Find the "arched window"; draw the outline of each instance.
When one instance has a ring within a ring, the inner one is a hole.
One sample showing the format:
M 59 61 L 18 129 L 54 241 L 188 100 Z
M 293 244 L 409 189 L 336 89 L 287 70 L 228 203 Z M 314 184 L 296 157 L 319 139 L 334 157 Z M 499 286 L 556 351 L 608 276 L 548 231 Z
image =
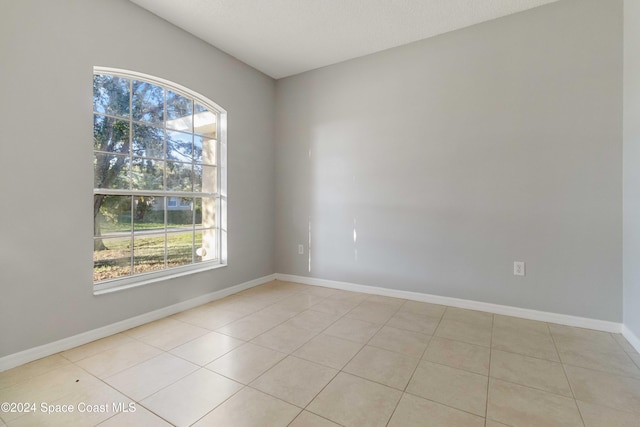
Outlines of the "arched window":
M 126 287 L 224 265 L 226 260 L 226 112 L 207 98 L 172 82 L 135 72 L 94 66 L 93 93 L 94 164 L 94 263 L 93 274 L 95 291 Z

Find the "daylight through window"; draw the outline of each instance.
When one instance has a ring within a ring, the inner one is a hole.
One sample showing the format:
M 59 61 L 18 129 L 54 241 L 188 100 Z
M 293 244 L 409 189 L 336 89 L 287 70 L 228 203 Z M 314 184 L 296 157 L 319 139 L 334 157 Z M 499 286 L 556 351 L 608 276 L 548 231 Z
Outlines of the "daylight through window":
M 226 142 L 223 135 L 226 115 L 216 104 L 185 88 L 160 79 L 135 73 L 95 67 L 93 85 L 94 173 L 94 281 L 97 290 L 223 264 L 225 260 L 223 239 L 225 231 L 221 220 L 226 206 L 226 193 L 223 189 Z

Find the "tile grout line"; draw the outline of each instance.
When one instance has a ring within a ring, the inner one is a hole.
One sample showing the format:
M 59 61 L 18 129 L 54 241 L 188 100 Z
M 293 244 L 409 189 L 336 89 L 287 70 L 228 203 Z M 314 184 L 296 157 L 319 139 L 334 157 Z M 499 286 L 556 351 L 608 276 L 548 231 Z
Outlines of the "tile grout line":
M 555 349 L 561 364 L 565 378 L 570 388 L 571 394 L 572 394 L 574 403 L 577 409 L 581 419 L 583 426 L 586 426 L 582 412 L 578 404 L 577 400 L 575 396 L 574 388 L 569 379 L 568 375 L 566 371 L 565 365 L 560 356 L 560 351 L 559 351 L 549 323 L 546 323 Z
M 490 340 L 489 347 L 489 365 L 487 375 L 486 401 L 485 402 L 485 427 L 486 427 L 488 418 L 488 412 L 489 398 L 491 378 L 491 365 L 493 350 L 492 346 L 493 344 L 493 335 L 495 324 L 495 315 L 492 314 L 491 319 L 492 320 Z
M 196 366 L 199 366 L 199 369 L 207 369 L 207 371 L 214 373 L 230 380 L 243 386 L 235 392 L 233 393 L 209 411 L 206 413 L 201 417 L 194 421 L 191 425 L 192 425 L 198 422 L 212 412 L 221 406 L 226 402 L 232 398 L 234 396 L 239 393 L 243 390 L 247 388 L 252 388 L 252 389 L 257 391 L 262 392 L 262 391 L 257 390 L 247 384 L 244 384 L 231 378 L 225 376 L 217 372 L 208 369 L 208 368 L 196 364 Z M 290 297 L 294 296 L 300 293 L 301 292 L 294 292 L 294 294 L 283 298 L 269 305 L 268 306 L 270 306 Z M 160 417 L 161 416 L 154 412 L 149 408 L 148 408 L 141 403 L 136 401 L 139 404 L 143 407 L 164 420 L 164 418 Z M 165 389 L 170 386 L 170 385 L 168 385 L 146 397 L 145 398 L 145 399 L 154 395 Z M 242 317 L 243 318 L 251 315 L 257 313 L 257 312 L 262 310 L 267 307 L 267 306 L 265 306 L 258 310 L 248 314 Z M 189 374 L 188 374 L 184 377 L 183 377 L 178 380 L 177 380 L 171 384 L 172 385 L 189 375 L 191 375 L 193 372 Z M 266 370 L 265 373 L 278 364 L 281 361 L 277 362 L 271 367 Z M 283 400 L 269 394 L 265 393 L 266 394 L 272 397 L 282 401 L 286 403 L 289 403 L 284 401 Z M 244 344 L 241 345 L 237 347 L 236 348 L 240 347 L 249 342 L 245 341 Z M 213 360 L 216 360 L 219 358 L 225 356 L 223 355 L 222 355 L 217 358 Z M 228 352 L 224 354 L 227 354 L 235 349 L 232 349 Z M 165 351 L 165 353 L 167 353 L 172 354 L 168 352 L 170 351 Z M 279 326 L 279 324 L 275 326 L 274 327 L 274 328 L 278 326 Z M 259 344 L 252 343 L 252 344 L 257 345 Z M 237 319 L 235 320 L 240 320 L 241 318 Z M 262 333 L 265 333 L 269 331 L 266 331 Z M 231 338 L 236 338 L 237 340 L 236 336 Z M 216 332 L 218 331 L 214 331 L 212 332 Z M 260 375 L 260 376 L 264 374 L 264 373 Z M 256 379 L 259 378 L 258 376 Z M 251 381 L 255 381 L 255 378 L 254 380 Z M 296 316 L 291 316 L 294 317 Z M 232 323 L 234 322 L 229 322 Z M 222 334 L 225 335 L 227 334 Z M 262 347 L 265 348 L 267 347 Z M 287 357 L 286 355 L 285 358 Z
M 336 370 L 336 374 L 323 386 L 319 392 L 314 395 L 307 405 L 301 408 L 301 412 L 296 415 L 296 419 L 298 417 L 302 412 L 307 411 L 322 418 L 326 419 L 332 422 L 335 422 L 324 417 L 320 415 L 310 411 L 307 408 L 313 401 L 335 378 L 339 373 L 343 372 L 342 369 L 338 370 L 334 368 L 323 365 L 319 363 L 313 362 L 294 355 L 293 353 L 310 341 L 317 337 L 334 324 L 338 321 L 346 316 L 351 311 L 357 307 L 363 302 L 367 300 L 365 299 L 355 306 L 350 309 L 324 328 L 318 332 L 309 340 L 295 349 L 291 352 L 287 353 L 285 357 L 266 370 L 251 381 L 245 386 L 285 402 L 295 407 L 300 408 L 299 406 L 283 400 L 280 398 L 269 393 L 255 388 L 249 385 L 268 373 L 269 371 L 279 364 L 288 357 L 293 357 L 300 360 L 304 361 L 308 363 L 312 363 L 335 370 Z M 330 296 L 323 298 L 323 301 L 331 298 Z M 312 308 L 310 307 L 297 314 L 299 314 Z M 349 360 L 351 360 L 360 352 L 358 352 Z M 251 343 L 259 346 L 261 345 L 254 343 Z M 261 347 L 266 348 L 268 347 L 261 346 Z M 330 312 L 325 314 L 331 314 Z M 319 304 L 321 301 L 316 304 Z M 264 333 L 269 332 L 265 331 Z
M 361 348 L 343 365 L 341 369 L 338 370 L 331 380 L 326 383 L 321 389 L 310 401 L 303 410 L 305 410 L 309 412 L 322 417 L 323 418 L 328 419 L 308 409 L 308 407 L 337 376 L 341 373 L 347 374 L 348 375 L 352 375 L 367 381 L 372 381 L 370 382 L 378 383 L 365 378 L 363 378 L 358 376 L 344 371 L 343 369 L 364 349 L 373 338 L 386 324 L 390 319 L 392 317 L 397 313 L 404 304 L 403 302 L 398 308 L 386 322 L 380 326 L 372 336 L 372 337 L 368 339 L 366 343 L 358 343 L 363 344 Z M 330 325 L 325 328 L 325 330 L 338 321 L 348 315 L 349 313 L 369 298 L 365 298 L 365 299 L 348 311 L 342 316 Z M 339 424 L 339 423 L 329 419 L 332 422 Z M 371 322 L 366 322 L 370 323 L 374 324 Z M 335 338 L 340 338 L 339 336 Z M 347 341 L 351 341 L 346 339 L 345 339 Z M 382 386 L 389 387 L 384 385 Z M 323 366 L 325 365 L 320 365 Z M 399 402 L 400 398 L 398 401 Z M 397 407 L 397 402 L 396 405 Z M 391 416 L 389 419 L 390 420 Z
M 401 397 L 396 404 L 386 424 L 387 427 L 391 421 L 401 401 L 403 396 L 407 393 L 407 389 L 420 365 L 424 356 L 432 342 L 436 331 L 440 325 L 448 308 L 445 308 L 438 320 L 438 323 L 431 336 L 421 355 L 418 359 L 418 362 L 415 367 L 405 386 L 402 391 Z

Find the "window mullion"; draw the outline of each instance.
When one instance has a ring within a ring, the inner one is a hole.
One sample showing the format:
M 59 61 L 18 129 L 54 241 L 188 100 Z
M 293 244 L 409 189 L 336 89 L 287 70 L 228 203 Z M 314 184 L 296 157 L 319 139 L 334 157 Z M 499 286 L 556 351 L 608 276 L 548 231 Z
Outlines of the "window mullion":
M 132 117 L 133 107 L 132 103 L 133 95 L 133 83 L 132 79 L 129 79 L 129 162 L 128 166 L 129 190 L 133 189 L 133 178 L 132 174 L 133 164 L 133 151 L 132 147 L 133 143 L 133 130 Z M 131 275 L 135 275 L 135 270 L 134 266 L 135 260 L 135 222 L 134 224 L 135 206 L 136 202 L 135 197 L 131 194 L 131 215 L 130 222 L 131 226 L 130 247 L 130 267 Z
M 94 196 L 109 196 L 103 207 L 105 218 L 99 220 L 108 222 L 113 244 L 108 246 L 105 253 L 94 252 L 94 273 L 94 292 L 101 293 L 108 289 L 122 289 L 176 276 L 226 265 L 221 259 L 222 213 L 221 146 L 226 128 L 226 112 L 214 103 L 188 89 L 162 79 L 134 72 L 94 66 L 94 86 L 100 95 L 94 99 L 94 117 L 100 116 L 116 122 L 100 127 L 94 127 L 94 135 L 120 132 L 119 139 L 128 124 L 128 138 L 116 140 L 129 143 L 128 150 L 115 152 L 93 150 L 103 161 L 101 168 L 118 176 L 106 184 L 117 188 L 93 188 Z M 168 143 L 168 132 L 174 120 L 179 125 L 188 119 L 185 109 L 191 106 L 191 127 L 188 133 L 178 126 L 175 131 L 184 133 L 176 147 Z M 202 214 L 209 231 L 197 242 L 197 230 L 206 230 L 197 226 L 197 199 L 207 203 L 206 216 Z M 137 174 L 133 173 L 134 165 L 133 134 L 136 129 L 136 139 L 148 147 L 147 140 L 155 145 L 137 158 L 144 163 L 136 164 Z M 200 111 L 207 114 L 198 117 L 198 135 L 202 134 L 202 148 L 207 148 L 207 157 L 196 157 L 196 102 Z M 177 183 L 172 188 L 181 189 L 186 182 L 189 163 L 191 171 L 191 191 L 169 191 L 169 181 Z M 177 169 L 169 171 L 169 152 L 173 146 L 180 162 L 176 161 Z M 205 262 L 199 262 L 195 246 L 211 248 Z M 190 136 L 191 160 L 179 158 L 189 146 Z M 144 115 L 133 119 L 133 96 L 136 96 L 136 111 Z M 175 209 L 169 207 L 169 197 L 178 198 Z M 159 251 L 164 245 L 163 266 L 159 261 Z M 162 121 L 156 120 L 159 108 L 163 108 Z M 196 177 L 198 173 L 202 186 L 196 191 Z M 104 107 L 105 113 L 96 112 L 96 105 Z M 183 206 L 182 198 L 191 200 L 189 206 Z M 124 155 L 130 158 L 124 168 L 122 162 Z M 161 181 L 162 189 L 148 190 L 135 188 L 157 188 Z M 186 99 L 173 98 L 174 92 Z M 134 124 L 149 128 L 134 129 Z M 160 169 L 152 163 L 163 162 Z M 144 215 L 143 220 L 137 220 L 136 215 Z M 135 248 L 142 243 L 142 253 Z M 169 222 L 177 228 L 168 229 Z M 160 243 L 160 235 L 164 236 L 164 242 Z M 161 180 L 156 180 L 161 169 Z M 126 207 L 125 200 L 130 200 L 130 205 Z M 124 110 L 128 102 L 128 115 Z M 215 161 L 211 161 L 211 155 L 215 155 Z M 184 210 L 191 209 L 190 215 Z M 131 218 L 125 219 L 127 212 Z M 172 235 L 172 243 L 167 242 Z

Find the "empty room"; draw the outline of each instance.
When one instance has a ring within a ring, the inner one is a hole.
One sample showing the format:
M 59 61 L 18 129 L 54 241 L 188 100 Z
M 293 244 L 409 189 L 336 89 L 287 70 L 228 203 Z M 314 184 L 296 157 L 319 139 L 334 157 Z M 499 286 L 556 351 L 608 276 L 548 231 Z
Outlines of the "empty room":
M 640 2 L 633 0 L 19 0 L 0 0 L 0 195 L 0 427 L 35 426 L 403 427 L 424 426 L 489 427 L 549 426 L 640 427 Z

